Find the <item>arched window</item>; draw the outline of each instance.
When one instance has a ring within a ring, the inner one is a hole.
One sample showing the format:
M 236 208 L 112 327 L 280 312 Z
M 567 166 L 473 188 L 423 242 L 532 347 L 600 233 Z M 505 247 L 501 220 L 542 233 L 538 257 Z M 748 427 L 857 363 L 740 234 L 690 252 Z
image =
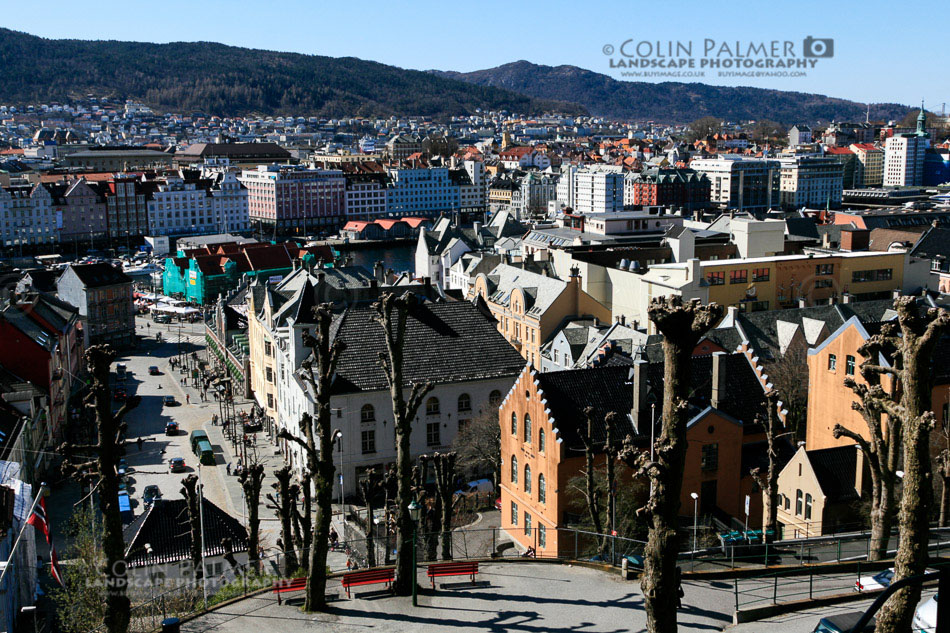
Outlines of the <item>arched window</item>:
M 427 400 L 426 405 L 426 415 L 439 415 L 440 411 L 439 401 L 438 398 L 432 397 Z
M 512 435 L 517 435 L 517 428 L 518 424 L 517 419 L 517 413 L 513 412 L 511 416 L 511 431 Z
M 528 443 L 531 442 L 532 436 L 532 425 L 530 415 L 526 413 L 524 417 L 524 442 Z
M 538 448 L 540 452 L 545 452 L 545 446 L 546 436 L 544 428 L 539 428 L 538 444 Z
M 471 399 L 468 393 L 462 393 L 458 398 L 457 408 L 458 412 L 467 412 L 471 411 Z
M 806 493 L 805 498 L 805 507 L 804 518 L 809 521 L 812 517 L 812 504 L 813 500 L 812 495 Z
M 375 421 L 375 412 L 374 407 L 370 404 L 365 404 L 361 409 L 361 422 L 371 422 Z
M 526 493 L 530 494 L 532 487 L 532 478 L 530 465 L 526 464 L 524 468 L 524 488 Z
M 544 475 L 541 473 L 538 478 L 538 494 L 539 502 L 546 503 L 546 484 Z
M 512 455 L 510 471 L 511 483 L 516 484 L 518 483 L 518 463 L 516 455 Z
M 501 393 L 497 390 L 493 390 L 489 396 L 489 403 L 492 407 L 496 407 L 500 404 L 501 400 Z
M 803 495 L 802 490 L 798 489 L 796 492 L 796 498 L 795 515 L 800 516 L 803 510 L 802 505 L 803 507 Z

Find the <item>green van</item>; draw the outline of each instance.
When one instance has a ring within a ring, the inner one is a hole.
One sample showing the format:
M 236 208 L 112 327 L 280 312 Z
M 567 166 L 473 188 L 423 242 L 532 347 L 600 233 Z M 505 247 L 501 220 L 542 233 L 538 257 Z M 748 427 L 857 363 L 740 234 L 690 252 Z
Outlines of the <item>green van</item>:
M 207 434 L 204 430 L 195 430 L 190 433 L 190 443 L 193 453 L 198 454 L 197 446 L 200 441 L 205 441 L 211 443 Z
M 197 447 L 195 451 L 196 454 L 199 458 L 201 464 L 213 466 L 216 462 L 212 447 L 209 441 L 205 440 L 202 440 L 197 443 Z

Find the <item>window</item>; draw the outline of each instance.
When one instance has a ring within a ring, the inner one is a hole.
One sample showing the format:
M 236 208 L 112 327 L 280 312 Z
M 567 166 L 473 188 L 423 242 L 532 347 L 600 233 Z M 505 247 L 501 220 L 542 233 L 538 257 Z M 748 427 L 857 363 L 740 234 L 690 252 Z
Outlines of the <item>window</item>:
M 543 473 L 540 473 L 538 479 L 538 498 L 541 503 L 546 503 L 546 482 Z
M 471 411 L 471 399 L 468 393 L 462 393 L 458 398 L 457 408 L 458 412 L 466 412 Z
M 266 378 L 267 382 L 273 383 L 274 381 L 274 377 L 273 370 L 270 366 L 265 368 Z
M 828 371 L 836 371 L 836 354 L 829 354 L 828 359 Z
M 546 528 L 543 524 L 539 524 L 538 531 L 538 547 L 542 548 L 546 548 Z
M 426 432 L 427 446 L 438 446 L 441 444 L 440 439 L 440 423 L 438 421 L 426 423 Z
M 530 416 L 527 412 L 524 417 L 524 442 L 529 443 L 531 442 L 532 428 L 532 424 Z
M 518 484 L 518 461 L 516 456 L 512 455 L 511 463 L 510 468 L 510 476 L 512 484 Z
M 892 269 L 879 269 L 875 270 L 853 271 L 852 276 L 852 282 L 858 282 L 887 281 L 892 279 Z
M 816 279 L 814 288 L 829 288 L 833 287 L 833 280 L 829 279 Z
M 811 494 L 805 494 L 805 507 L 804 518 L 809 521 L 812 517 L 812 504 L 813 500 Z
M 738 284 L 747 283 L 747 275 L 748 271 L 744 269 L 742 270 L 736 270 L 730 271 L 730 284 Z
M 752 302 L 749 310 L 753 312 L 758 311 L 767 311 L 769 308 L 769 301 L 755 301 Z
M 439 400 L 434 397 L 427 399 L 426 406 L 426 415 L 439 415 L 440 411 Z
M 757 268 L 752 270 L 752 282 L 761 282 L 768 281 L 770 277 L 770 268 Z
M 852 355 L 846 355 L 846 375 L 854 375 L 855 371 L 855 364 L 856 358 Z
M 525 510 L 524 517 L 524 533 L 527 537 L 531 535 L 532 519 L 531 515 Z
M 361 446 L 362 454 L 371 454 L 376 452 L 375 445 L 375 430 L 371 429 L 361 431 Z
M 816 276 L 825 275 L 832 275 L 834 268 L 834 264 L 817 264 L 815 272 Z
M 718 271 L 716 272 L 711 272 L 707 274 L 706 278 L 709 285 L 723 285 L 725 282 L 725 273 L 722 271 Z
M 361 422 L 371 422 L 375 421 L 375 414 L 374 407 L 369 404 L 365 404 L 361 409 Z
M 517 420 L 517 413 L 513 412 L 511 416 L 511 435 L 517 435 L 517 429 L 518 425 Z
M 512 501 L 511 504 L 511 523 L 514 527 L 518 525 L 518 506 L 516 502 Z
M 790 499 L 787 495 L 783 495 L 784 503 L 784 508 L 786 511 L 790 509 Z
M 524 489 L 526 493 L 530 494 L 532 491 L 532 478 L 530 465 L 526 464 L 524 468 Z
M 718 445 L 717 443 L 702 445 L 701 464 L 701 468 L 704 470 L 716 470 L 718 467 Z
M 273 394 L 269 393 L 267 395 L 267 404 L 268 408 L 273 408 L 274 406 L 274 399 Z
M 799 516 L 802 514 L 803 496 L 802 490 L 798 489 L 796 492 L 796 502 L 795 515 Z
M 264 342 L 264 347 L 265 355 L 268 356 L 272 356 L 272 346 L 271 342 L 267 341 Z
M 458 429 L 459 433 L 461 433 L 467 428 L 471 421 L 470 419 L 459 419 L 458 424 Z
M 540 427 L 539 431 L 538 442 L 538 449 L 541 453 L 545 451 L 545 442 L 546 438 L 544 429 Z

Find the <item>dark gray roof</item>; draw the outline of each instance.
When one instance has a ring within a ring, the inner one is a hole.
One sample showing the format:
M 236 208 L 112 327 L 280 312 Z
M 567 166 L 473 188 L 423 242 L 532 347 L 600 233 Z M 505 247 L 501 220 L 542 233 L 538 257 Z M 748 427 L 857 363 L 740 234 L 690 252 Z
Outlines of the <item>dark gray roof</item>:
M 122 284 L 131 284 L 132 280 L 129 276 L 107 263 L 94 263 L 92 264 L 71 264 L 70 267 L 75 273 L 86 287 L 101 287 Z
M 418 304 L 410 313 L 407 323 L 404 368 L 405 387 L 414 382 L 429 381 L 439 383 L 475 380 L 518 375 L 525 365 L 525 361 L 497 330 L 496 323 L 469 302 Z M 335 393 L 345 393 L 386 389 L 387 383 L 379 363 L 379 355 L 386 350 L 382 327 L 372 319 L 376 311 L 370 306 L 363 305 L 348 309 L 337 318 L 335 339 L 345 342 L 348 348 L 341 356 L 334 388 Z
M 128 543 L 126 557 L 130 567 L 190 560 L 191 535 L 188 519 L 187 502 L 183 499 L 158 499 L 148 511 L 141 515 L 124 530 L 124 540 Z M 247 551 L 247 533 L 240 520 L 231 516 L 209 500 L 203 499 L 205 556 L 221 555 L 225 553 L 224 539 L 230 539 L 233 552 Z M 150 544 L 153 552 L 150 557 L 146 552 L 145 544 Z
M 925 232 L 911 251 L 911 255 L 929 259 L 934 259 L 938 257 L 946 258 L 950 258 L 950 228 L 941 227 L 932 227 Z
M 851 445 L 818 450 L 807 451 L 807 455 L 822 490 L 830 502 L 839 502 L 857 499 L 859 495 L 855 488 L 855 480 L 857 460 L 857 448 Z
M 536 377 L 554 419 L 554 427 L 558 429 L 558 438 L 563 440 L 568 448 L 582 448 L 578 431 L 580 425 L 586 425 L 585 409 L 589 406 L 593 408 L 595 442 L 603 442 L 606 437 L 605 416 L 611 412 L 617 413 L 622 427 L 617 439 L 636 433 L 628 421 L 632 405 L 632 387 L 628 379 L 629 367 L 615 367 L 604 367 L 540 373 Z

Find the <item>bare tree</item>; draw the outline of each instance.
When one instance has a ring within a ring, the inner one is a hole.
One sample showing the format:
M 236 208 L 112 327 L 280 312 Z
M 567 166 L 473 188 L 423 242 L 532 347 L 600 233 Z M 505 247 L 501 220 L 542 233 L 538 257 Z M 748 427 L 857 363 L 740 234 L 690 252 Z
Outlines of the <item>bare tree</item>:
M 60 450 L 64 457 L 63 473 L 81 479 L 93 482 L 97 479 L 103 524 L 102 547 L 105 558 L 106 591 L 104 623 L 109 633 L 127 633 L 130 621 L 130 601 L 127 594 L 125 547 L 122 530 L 122 521 L 118 504 L 119 479 L 116 467 L 122 451 L 122 438 L 127 427 L 123 418 L 140 403 L 140 396 L 131 396 L 118 411 L 113 412 L 109 384 L 110 368 L 116 353 L 107 345 L 94 345 L 87 349 L 84 356 L 91 379 L 90 390 L 83 404 L 93 411 L 98 431 L 98 442 L 93 445 L 63 444 Z M 73 462 L 73 456 L 95 454 L 97 458 L 78 463 Z
M 794 344 L 786 350 L 785 354 L 779 359 L 768 364 L 766 370 L 770 380 L 781 394 L 783 406 L 787 413 L 784 421 L 786 429 L 791 432 L 796 440 L 804 440 L 807 414 L 808 392 L 808 379 L 807 346 L 803 344 Z
M 616 437 L 617 413 L 612 411 L 605 415 L 606 437 L 603 449 L 605 456 L 605 469 L 607 493 L 607 530 L 611 531 L 615 530 L 617 525 L 616 520 L 617 491 L 616 482 L 616 463 L 621 447 Z M 602 549 L 606 552 L 606 537 Z
M 457 466 L 463 472 L 468 471 L 479 473 L 491 472 L 493 483 L 496 489 L 500 484 L 501 459 L 500 450 L 500 444 L 501 432 L 498 420 L 498 412 L 496 408 L 491 408 L 472 419 L 465 425 L 460 427 L 459 431 L 453 443 L 453 449 L 457 455 Z
M 834 438 L 846 437 L 856 442 L 865 457 L 871 478 L 871 491 L 869 560 L 881 560 L 887 557 L 887 551 L 893 523 L 897 477 L 896 472 L 900 465 L 901 454 L 902 420 L 897 417 L 888 418 L 886 428 L 882 420 L 883 409 L 880 403 L 883 396 L 893 400 L 895 392 L 893 387 L 889 393 L 883 386 L 877 363 L 880 357 L 893 358 L 896 351 L 892 342 L 897 332 L 897 326 L 891 322 L 883 325 L 879 336 L 872 337 L 858 349 L 864 360 L 859 368 L 865 383 L 859 383 L 849 376 L 843 382 L 858 398 L 852 405 L 852 409 L 860 412 L 868 428 L 866 436 L 838 424 L 833 429 Z
M 649 478 L 653 483 L 653 491 L 641 512 L 646 512 L 652 519 L 644 552 L 644 571 L 641 581 L 649 633 L 675 633 L 677 629 L 676 615 L 678 600 L 678 588 L 676 563 L 679 541 L 677 529 L 683 476 L 687 450 L 686 425 L 689 418 L 689 397 L 691 386 L 691 355 L 698 342 L 722 317 L 723 309 L 715 303 L 703 307 L 698 300 L 685 304 L 679 296 L 653 298 L 647 314 L 663 335 L 664 367 L 664 395 L 661 428 L 655 444 L 655 460 L 651 462 L 649 452 L 641 452 L 634 446 L 632 437 L 627 436 L 620 458 L 640 476 Z
M 751 474 L 762 489 L 764 512 L 764 539 L 769 542 L 775 539 L 778 533 L 777 508 L 778 504 L 778 484 L 779 468 L 778 441 L 781 436 L 783 428 L 778 413 L 779 391 L 772 389 L 765 393 L 767 412 L 764 423 L 767 448 L 768 466 L 764 469 L 757 467 L 751 470 Z
M 874 335 L 888 339 L 881 344 L 883 348 L 893 347 L 896 351 L 892 357 L 890 366 L 862 364 L 862 370 L 889 375 L 900 381 L 900 401 L 879 387 L 872 387 L 872 396 L 890 420 L 897 419 L 902 422 L 903 462 L 903 487 L 899 515 L 899 544 L 895 562 L 895 581 L 924 573 L 928 555 L 930 509 L 932 504 L 932 474 L 930 466 L 930 434 L 935 422 L 932 406 L 932 357 L 937 341 L 950 327 L 950 313 L 944 309 L 928 309 L 923 313 L 913 297 L 904 296 L 897 299 L 894 305 L 900 330 L 900 336 L 894 331 Z M 917 584 L 898 589 L 883 606 L 877 619 L 876 633 L 896 633 L 910 630 L 912 618 L 921 594 L 921 586 Z
M 600 504 L 600 493 L 595 484 L 595 475 L 594 466 L 596 447 L 594 439 L 595 416 L 593 407 L 586 407 L 584 411 L 586 425 L 579 428 L 579 436 L 584 446 L 585 464 L 585 487 L 584 494 L 587 504 L 587 508 L 593 531 L 597 534 L 604 534 Z
M 941 491 L 939 513 L 939 527 L 946 527 L 950 521 L 950 424 L 945 417 L 942 426 L 942 433 L 944 440 L 944 447 L 934 459 L 938 475 L 941 481 Z
M 285 466 L 273 472 L 277 480 L 272 486 L 275 490 L 276 497 L 268 492 L 266 496 L 271 505 L 269 507 L 275 511 L 281 526 L 281 533 L 279 545 L 283 555 L 283 574 L 288 578 L 300 567 L 294 545 L 292 525 L 292 499 L 290 491 L 292 474 L 289 466 Z
M 314 309 L 314 334 L 304 333 L 303 344 L 311 349 L 311 354 L 303 361 L 299 375 L 308 387 L 315 406 L 316 419 L 306 412 L 301 416 L 300 427 L 304 437 L 295 436 L 283 428 L 277 437 L 294 442 L 302 448 L 306 459 L 310 480 L 304 484 L 305 489 L 312 486 L 316 496 L 316 512 L 313 524 L 306 596 L 304 611 L 326 610 L 326 562 L 329 549 L 329 533 L 332 514 L 332 498 L 334 471 L 332 445 L 338 431 L 332 429 L 330 402 L 332 384 L 340 356 L 346 348 L 342 341 L 331 341 L 330 327 L 332 322 L 331 304 L 322 304 Z
M 457 455 L 453 452 L 447 453 L 435 453 L 425 458 L 429 460 L 434 468 L 438 499 L 438 508 L 440 512 L 441 530 L 441 556 L 444 561 L 453 559 L 452 548 L 452 524 L 455 505 L 457 500 L 454 494 L 455 474 Z
M 260 463 L 253 463 L 243 470 L 238 479 L 243 489 L 247 509 L 248 539 L 248 556 L 249 566 L 255 570 L 260 571 L 260 517 L 259 512 L 261 488 L 264 476 L 264 466 Z
M 363 478 L 359 480 L 358 485 L 361 495 L 367 508 L 366 533 L 367 565 L 374 568 L 376 564 L 374 510 L 374 501 L 383 490 L 383 475 L 371 468 L 363 474 Z
M 379 359 L 388 383 L 392 400 L 397 454 L 397 540 L 398 546 L 394 590 L 397 595 L 409 595 L 416 580 L 413 576 L 412 544 L 413 522 L 408 508 L 412 498 L 410 437 L 414 418 L 425 397 L 434 388 L 432 383 L 412 383 L 408 400 L 404 396 L 403 362 L 406 343 L 406 329 L 408 314 L 416 305 L 418 300 L 414 294 L 409 293 L 399 296 L 386 292 L 374 305 L 376 312 L 375 320 L 382 326 L 387 353 L 381 353 Z
M 294 496 L 295 523 L 300 526 L 302 534 L 301 540 L 298 544 L 301 550 L 303 568 L 309 572 L 312 544 L 313 540 L 312 507 L 311 477 L 307 471 L 301 475 L 301 481 L 297 484 Z
M 704 139 L 708 136 L 716 134 L 722 129 L 722 120 L 713 116 L 705 116 L 688 124 L 687 135 L 687 140 L 691 142 Z
M 204 578 L 204 571 L 202 563 L 201 531 L 200 516 L 199 478 L 193 474 L 185 477 L 181 480 L 182 485 L 181 492 L 186 501 L 187 517 L 191 541 L 190 551 L 192 566 L 196 581 Z

